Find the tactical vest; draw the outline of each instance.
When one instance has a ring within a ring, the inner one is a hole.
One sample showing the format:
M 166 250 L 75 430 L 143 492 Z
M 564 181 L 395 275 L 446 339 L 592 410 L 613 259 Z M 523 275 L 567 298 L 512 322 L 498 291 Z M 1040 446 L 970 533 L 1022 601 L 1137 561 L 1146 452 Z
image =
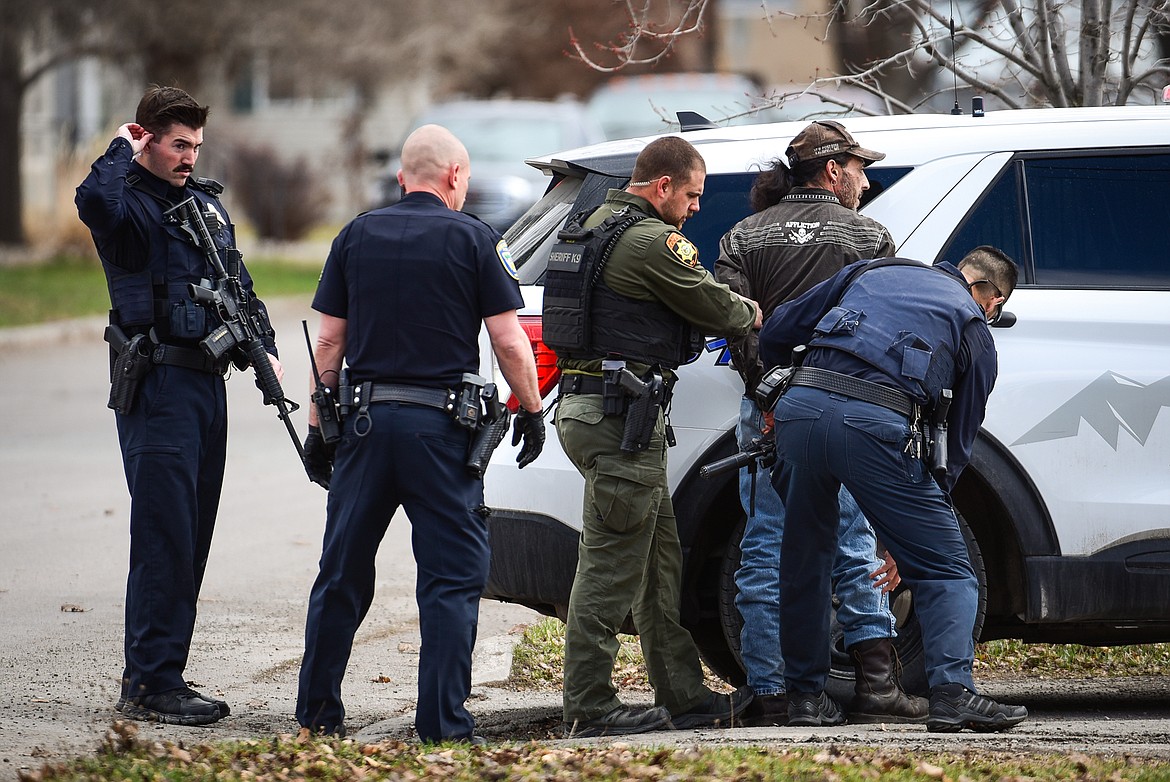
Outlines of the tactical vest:
M 954 351 L 961 342 L 963 330 L 973 321 L 985 322 L 985 315 L 962 281 L 945 271 L 902 259 L 885 259 L 860 268 L 846 286 L 838 303 L 823 316 L 815 328 L 809 347 L 837 349 L 854 355 L 882 372 L 919 403 L 930 405 L 942 389 L 954 387 Z M 881 269 L 890 265 L 919 269 L 909 274 Z M 898 302 L 897 308 L 890 308 L 890 302 Z
M 177 224 L 164 223 L 146 227 L 149 236 L 165 240 L 151 243 L 147 265 L 140 271 L 130 272 L 104 263 L 110 296 L 112 321 L 132 331 L 144 331 L 155 325 L 160 339 L 199 340 L 221 324 L 214 312 L 193 301 L 188 290 L 188 283 L 197 283 L 213 274 L 208 260 Z M 209 202 L 214 203 L 220 214 L 225 214 L 216 197 L 223 187 L 213 180 L 192 177 L 188 188 L 202 206 Z M 140 195 L 157 201 L 158 214 L 174 206 L 140 184 L 140 178 L 133 174 L 127 177 L 127 185 Z M 230 231 L 225 227 L 212 233 L 213 241 L 221 251 L 231 245 Z M 153 215 L 157 210 L 147 209 Z
M 580 360 L 602 359 L 609 355 L 617 355 L 627 360 L 674 369 L 691 357 L 697 349 L 696 333 L 688 322 L 659 301 L 635 299 L 616 292 L 602 281 L 604 269 L 623 232 L 649 216 L 628 207 L 615 213 L 593 228 L 586 229 L 581 225 L 593 210 L 585 210 L 573 216 L 558 236 L 558 242 L 551 250 L 545 276 L 543 306 L 543 340 L 560 358 Z

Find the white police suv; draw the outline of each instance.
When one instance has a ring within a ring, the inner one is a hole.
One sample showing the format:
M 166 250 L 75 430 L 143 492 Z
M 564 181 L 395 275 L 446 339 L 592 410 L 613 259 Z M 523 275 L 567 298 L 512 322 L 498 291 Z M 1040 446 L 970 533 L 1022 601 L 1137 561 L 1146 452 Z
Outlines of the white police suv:
M 1170 393 L 1170 106 L 988 112 L 984 115 L 917 115 L 850 119 L 845 124 L 862 145 L 888 154 L 866 170 L 872 185 L 861 211 L 889 227 L 902 258 L 957 261 L 969 248 L 986 243 L 1002 248 L 1021 265 L 1021 282 L 1007 306 L 1018 318 L 1012 327 L 994 329 L 1001 369 L 972 458 L 953 493 L 983 592 L 977 637 L 1107 645 L 1170 641 Z M 711 669 L 731 682 L 742 682 L 733 578 L 744 520 L 733 472 L 709 480 L 698 476 L 700 466 L 732 454 L 741 385 L 721 339 L 709 338 L 705 351 L 680 370 L 670 415 L 679 444 L 669 451 L 670 480 L 685 558 L 682 615 Z M 550 615 L 565 615 L 576 562 L 584 481 L 551 436 L 540 459 L 520 472 L 508 447 L 498 450 L 485 481 L 493 554 L 487 597 L 523 604 Z M 552 404 L 558 378 L 554 355 L 541 343 L 541 285 L 548 251 L 569 214 L 599 203 L 609 187 L 624 187 L 645 138 L 604 143 L 529 162 L 552 175 L 549 191 L 506 235 L 519 268 L 526 304 L 521 318 L 532 340 L 546 404 Z M 755 173 L 781 154 L 805 122 L 684 131 L 702 154 L 709 170 L 700 210 L 684 227 L 710 269 L 722 234 L 749 212 L 748 192 Z M 923 689 L 921 640 L 910 594 L 895 600 L 905 686 Z M 838 647 L 830 689 L 841 697 L 852 690 L 850 661 Z

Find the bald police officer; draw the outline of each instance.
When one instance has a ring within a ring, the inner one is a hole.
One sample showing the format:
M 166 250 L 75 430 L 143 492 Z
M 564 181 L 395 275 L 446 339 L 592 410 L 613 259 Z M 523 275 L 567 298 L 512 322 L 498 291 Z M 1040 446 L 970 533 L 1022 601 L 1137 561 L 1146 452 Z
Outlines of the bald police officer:
M 757 304 L 730 291 L 698 264 L 698 252 L 679 230 L 686 219 L 699 210 L 706 166 L 696 149 L 682 138 L 664 137 L 649 144 L 636 159 L 631 182 L 624 191 L 610 190 L 604 203 L 576 225 L 573 220 L 546 273 L 544 338 L 555 351 L 563 374 L 555 421 L 562 447 L 586 480 L 579 558 L 568 609 L 565 658 L 564 729 L 569 736 L 595 736 L 732 724 L 752 698 L 748 687 L 726 696 L 705 687 L 697 647 L 680 623 L 681 549 L 666 473 L 667 426 L 663 413 L 675 369 L 694 352 L 701 334 L 742 335 L 761 324 Z M 657 706 L 647 710 L 623 706 L 611 681 L 618 644 L 615 636 L 630 611 L 638 632 Z M 578 272 L 606 253 L 610 256 L 598 276 Z
M 414 131 L 404 143 L 399 180 L 406 194 L 398 204 L 358 216 L 335 239 L 312 306 L 322 314 L 315 356 L 324 381 L 335 388 L 344 358 L 359 396 L 343 428 L 332 471 L 320 572 L 311 592 L 296 714 L 299 724 L 312 732 L 345 735 L 341 685 L 355 634 L 373 600 L 376 550 L 396 510 L 403 506 L 412 525 L 421 634 L 416 729 L 421 741 L 476 741 L 473 718 L 466 708 L 480 597 L 488 575 L 489 553 L 482 480 L 465 467 L 472 433 L 452 416 L 449 401 L 460 389 L 463 376 L 479 369 L 478 335 L 484 323 L 502 371 L 520 404 L 514 440 L 524 442 L 518 458 L 521 468 L 537 457 L 544 443 L 544 428 L 533 354 L 515 311 L 524 305 L 507 245 L 494 229 L 460 210 L 466 197 L 471 165 L 464 145 L 445 128 L 429 124 Z M 328 477 L 331 458 L 319 432 L 311 428 L 305 456 L 320 477 Z M 315 409 L 310 411 L 310 425 L 318 423 Z

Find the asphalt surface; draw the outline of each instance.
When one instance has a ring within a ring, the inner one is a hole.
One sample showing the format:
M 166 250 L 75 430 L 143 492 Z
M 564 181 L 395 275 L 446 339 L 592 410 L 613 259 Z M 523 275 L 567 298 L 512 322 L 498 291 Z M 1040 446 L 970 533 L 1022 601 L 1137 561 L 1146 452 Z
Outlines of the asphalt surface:
M 97 749 L 112 724 L 122 663 L 121 634 L 128 545 L 127 517 L 129 505 L 108 396 L 107 356 L 98 319 L 0 331 L 0 402 L 8 420 L 0 440 L 0 683 L 0 778 Z M 229 701 L 233 715 L 208 728 L 140 725 L 143 738 L 189 742 L 294 733 L 293 714 L 308 592 L 315 576 L 324 519 L 325 492 L 307 481 L 286 432 L 271 407 L 265 407 L 249 373 L 236 373 L 229 381 L 229 457 L 218 525 L 203 590 L 187 676 L 195 687 Z M 1031 750 L 1170 757 L 1170 679 L 1159 677 L 1082 681 L 1021 679 L 981 683 L 987 694 L 1027 705 L 1034 717 L 1007 734 L 928 735 L 922 726 L 846 726 L 830 729 L 761 728 L 653 733 L 637 738 L 637 743 L 865 744 L 917 749 Z M 356 641 L 343 691 L 351 734 L 360 740 L 411 738 L 419 640 L 408 519 L 398 516 L 379 550 L 377 597 Z M 559 723 L 559 692 L 515 692 L 503 684 L 520 627 L 540 617 L 523 607 L 485 601 L 482 605 L 471 707 L 482 733 L 492 740 L 550 739 Z M 270 302 L 282 349 L 286 394 L 297 402 L 306 399 L 308 367 L 300 319 L 314 320 L 306 298 Z M 645 693 L 631 693 L 630 703 L 645 703 Z M 293 415 L 302 432 L 304 410 Z

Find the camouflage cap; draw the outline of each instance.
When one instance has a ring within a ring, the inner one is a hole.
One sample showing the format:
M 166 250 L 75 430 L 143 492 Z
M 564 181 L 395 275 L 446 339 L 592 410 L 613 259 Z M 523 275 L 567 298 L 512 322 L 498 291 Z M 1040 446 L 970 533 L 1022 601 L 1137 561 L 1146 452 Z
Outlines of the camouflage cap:
M 885 154 L 861 147 L 851 134 L 840 123 L 830 120 L 817 120 L 808 125 L 792 141 L 786 152 L 789 165 L 794 166 L 799 163 L 820 158 L 827 158 L 842 154 L 849 154 L 862 160 L 865 165 L 886 158 Z

